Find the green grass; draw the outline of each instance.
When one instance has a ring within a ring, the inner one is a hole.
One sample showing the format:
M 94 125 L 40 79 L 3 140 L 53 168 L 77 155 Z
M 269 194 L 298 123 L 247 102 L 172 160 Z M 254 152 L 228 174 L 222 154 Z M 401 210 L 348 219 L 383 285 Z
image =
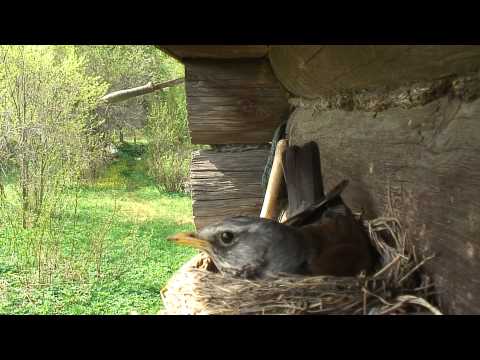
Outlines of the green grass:
M 65 200 L 65 209 L 47 230 L 25 230 L 16 228 L 16 233 L 0 222 L 0 314 L 126 314 L 132 311 L 144 314 L 156 314 L 162 307 L 160 291 L 172 274 L 188 259 L 195 254 L 195 250 L 179 247 L 166 241 L 166 237 L 176 232 L 193 230 L 191 200 L 188 195 L 160 193 L 146 175 L 144 156 L 145 144 L 137 142 L 137 147 L 129 144 L 122 147 L 118 157 L 103 173 L 96 183 L 78 189 L 78 203 L 75 211 L 75 195 L 73 190 Z M 11 186 L 6 189 L 12 195 Z

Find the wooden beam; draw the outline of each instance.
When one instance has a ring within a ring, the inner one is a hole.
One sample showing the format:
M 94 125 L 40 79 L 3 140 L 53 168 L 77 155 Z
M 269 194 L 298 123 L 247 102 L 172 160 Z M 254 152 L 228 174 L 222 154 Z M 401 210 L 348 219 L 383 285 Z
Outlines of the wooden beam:
M 242 215 L 259 216 L 263 201 L 263 191 L 261 185 L 261 179 L 269 151 L 268 147 L 249 149 L 240 146 L 234 148 L 227 152 L 212 150 L 202 150 L 194 153 L 191 166 L 191 182 L 193 205 L 194 220 L 197 230 L 213 222 L 219 221 L 229 216 Z
M 249 60 L 190 60 L 186 62 L 186 87 L 190 134 L 194 144 L 232 144 L 265 143 L 271 140 L 274 131 L 281 121 L 285 119 L 288 114 L 289 106 L 286 93 L 273 75 L 267 59 L 251 59 Z
M 269 47 L 266 45 L 159 45 L 157 47 L 171 56 L 181 61 L 185 59 L 227 59 L 250 58 L 261 58 L 267 56 Z
M 155 45 L 156 49 L 157 48 L 169 56 L 182 63 L 183 63 L 183 59 L 181 58 L 177 55 L 169 50 L 167 47 L 159 45 Z
M 414 82 L 433 80 L 455 74 L 461 74 L 478 70 L 480 66 L 480 45 L 474 45 L 315 45 L 297 46 L 279 45 L 270 47 L 269 56 L 273 69 L 280 82 L 294 95 L 310 99 L 342 91 L 361 90 L 368 88 L 391 87 L 396 87 Z

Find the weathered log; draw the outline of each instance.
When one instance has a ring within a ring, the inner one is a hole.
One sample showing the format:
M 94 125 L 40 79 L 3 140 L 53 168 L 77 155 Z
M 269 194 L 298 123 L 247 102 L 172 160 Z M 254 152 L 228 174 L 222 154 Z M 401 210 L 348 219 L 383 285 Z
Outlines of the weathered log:
M 270 141 L 277 126 L 288 115 L 289 107 L 285 92 L 272 73 L 269 63 L 266 59 L 216 60 L 218 61 L 196 59 L 186 61 L 186 87 L 190 134 L 194 144 L 232 144 L 265 143 Z
M 159 45 L 161 46 L 156 46 L 169 55 L 180 61 L 187 58 L 200 58 L 223 59 L 246 58 L 258 58 L 266 56 L 268 51 L 268 45 Z
M 194 153 L 191 166 L 191 183 L 194 219 L 197 230 L 212 222 L 220 221 L 228 216 L 243 215 L 259 216 L 263 200 L 263 191 L 261 185 L 261 179 L 269 151 L 268 146 L 261 149 L 245 149 L 239 146 L 237 151 L 231 147 L 230 151 L 202 150 Z
M 408 109 L 393 107 L 381 112 L 333 110 L 317 110 L 313 106 L 297 108 L 290 118 L 288 130 L 290 145 L 300 145 L 312 140 L 318 142 L 326 188 L 331 188 L 345 178 L 351 181 L 344 193 L 345 201 L 355 209 L 363 209 L 367 218 L 388 214 L 398 217 L 408 231 L 408 235 L 420 252 L 436 254 L 435 259 L 426 265 L 428 273 L 433 275 L 443 308 L 446 312 L 455 314 L 480 313 L 480 237 L 480 113 L 480 100 L 469 102 L 450 96 L 445 96 L 426 104 Z
M 335 45 L 285 46 L 271 46 L 269 56 L 273 70 L 277 77 L 288 90 L 295 95 L 310 99 L 339 92 L 384 87 L 395 87 L 416 82 L 443 78 L 447 76 L 475 71 L 480 68 L 480 46 L 474 45 Z
M 127 100 L 133 97 L 144 95 L 161 89 L 173 86 L 180 84 L 184 82 L 184 78 L 177 79 L 161 83 L 154 84 L 151 82 L 145 85 L 133 88 L 116 91 L 108 94 L 102 97 L 100 100 L 110 104 Z

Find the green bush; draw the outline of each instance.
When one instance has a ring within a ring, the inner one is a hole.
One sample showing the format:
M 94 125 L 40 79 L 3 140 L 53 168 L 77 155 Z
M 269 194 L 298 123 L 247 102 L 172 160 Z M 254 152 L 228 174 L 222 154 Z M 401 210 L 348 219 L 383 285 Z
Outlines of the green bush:
M 8 149 L 0 160 L 0 168 L 5 164 L 14 165 L 12 170 L 17 195 L 16 199 L 9 204 L 10 208 L 20 216 L 24 228 L 32 227 L 43 221 L 47 221 L 61 203 L 62 193 L 79 180 L 80 175 L 88 169 L 93 159 L 101 156 L 99 143 L 100 139 L 90 133 L 90 129 L 97 120 L 94 115 L 99 99 L 106 91 L 106 84 L 100 83 L 96 77 L 85 75 L 85 60 L 78 56 L 73 47 L 35 46 L 0 46 L 0 126 L 2 133 L 0 148 Z
M 152 106 L 150 111 L 146 133 L 149 139 L 148 150 L 148 159 L 149 175 L 155 180 L 158 190 L 170 192 L 184 192 L 188 189 L 189 171 L 191 152 L 193 148 L 188 131 L 187 116 L 184 86 L 178 86 L 168 90 L 164 95 L 164 101 L 155 102 Z

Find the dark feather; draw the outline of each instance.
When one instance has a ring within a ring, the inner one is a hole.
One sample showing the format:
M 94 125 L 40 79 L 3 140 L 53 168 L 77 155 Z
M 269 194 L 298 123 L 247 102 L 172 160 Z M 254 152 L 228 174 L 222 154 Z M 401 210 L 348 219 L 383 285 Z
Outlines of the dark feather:
M 291 146 L 285 151 L 283 160 L 284 172 L 288 201 L 287 217 L 289 217 L 293 214 L 303 211 L 324 198 L 324 192 L 320 161 L 320 156 L 317 144 L 314 142 L 309 142 L 301 147 L 297 146 Z
M 284 168 L 284 174 L 287 192 L 288 201 L 287 218 L 286 224 L 293 226 L 302 226 L 319 220 L 327 209 L 329 212 L 336 211 L 344 211 L 345 208 L 340 196 L 342 192 L 348 184 L 348 180 L 344 180 L 325 196 L 319 149 L 315 142 L 309 142 L 302 146 L 291 146 L 285 152 L 283 160 Z
M 339 184 L 318 202 L 290 216 L 284 224 L 292 226 L 299 227 L 313 222 L 321 217 L 326 211 L 330 210 L 336 213 L 340 212 L 343 216 L 346 209 L 341 198 L 341 194 L 348 184 L 348 180 L 344 180 Z

